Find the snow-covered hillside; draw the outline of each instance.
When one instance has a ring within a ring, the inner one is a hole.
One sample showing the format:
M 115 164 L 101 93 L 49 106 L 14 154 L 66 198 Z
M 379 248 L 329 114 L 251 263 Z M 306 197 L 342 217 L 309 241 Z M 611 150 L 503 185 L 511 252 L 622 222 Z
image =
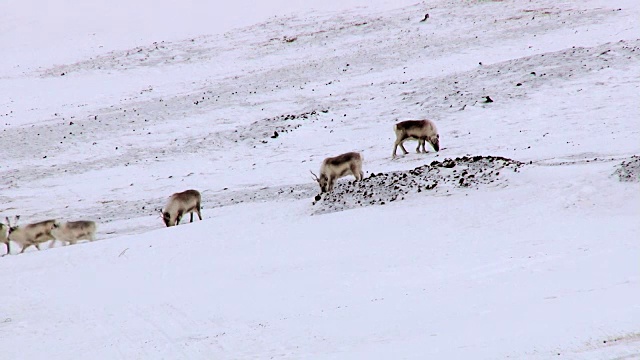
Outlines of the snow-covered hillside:
M 53 218 L 64 220 L 89 219 L 98 222 L 98 242 L 36 250 L 1 257 L 0 358 L 244 359 L 249 358 L 375 359 L 640 358 L 640 5 L 633 1 L 443 1 L 407 2 L 326 1 L 315 6 L 272 0 L 253 8 L 242 1 L 221 10 L 201 0 L 188 8 L 173 8 L 170 2 L 107 2 L 90 7 L 76 0 L 65 0 L 53 10 L 23 1 L 0 5 L 0 41 L 5 54 L 0 60 L 0 216 L 21 215 L 22 224 Z M 441 151 L 392 157 L 395 121 L 420 118 L 434 119 L 440 131 Z M 363 153 L 365 180 L 355 184 L 350 177 L 340 180 L 334 192 L 315 201 L 319 189 L 308 170 L 317 171 L 323 158 L 349 151 Z M 202 192 L 204 220 L 165 229 L 158 212 L 170 194 L 192 188 Z

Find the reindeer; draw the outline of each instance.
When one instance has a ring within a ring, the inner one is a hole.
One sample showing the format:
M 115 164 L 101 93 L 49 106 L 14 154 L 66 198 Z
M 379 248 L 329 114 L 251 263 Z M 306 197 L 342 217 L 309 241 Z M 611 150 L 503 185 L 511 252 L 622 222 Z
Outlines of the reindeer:
M 23 246 L 20 253 L 23 253 L 29 246 L 34 245 L 39 251 L 40 249 L 39 244 L 55 239 L 51 233 L 53 229 L 57 228 L 59 225 L 56 220 L 48 220 L 30 224 L 22 227 L 18 226 L 17 223 L 19 216 L 14 217 L 14 225 L 12 227 L 8 217 L 5 218 L 9 227 L 7 241 L 7 254 L 10 253 L 9 241 L 13 241 Z
M 332 191 L 335 181 L 339 178 L 352 174 L 356 180 L 362 180 L 364 176 L 362 169 L 363 156 L 356 152 L 350 152 L 334 157 L 330 157 L 323 160 L 320 170 L 320 177 L 319 177 L 311 171 L 312 174 L 319 185 L 322 193 Z
M 439 135 L 435 124 L 430 120 L 406 120 L 398 123 L 394 125 L 394 130 L 396 137 L 392 158 L 396 157 L 397 146 L 400 146 L 405 155 L 409 152 L 403 147 L 403 142 L 409 139 L 413 139 L 418 140 L 418 146 L 416 149 L 417 153 L 421 153 L 420 149 L 422 146 L 422 152 L 426 154 L 425 141 L 429 142 L 435 151 L 439 152 Z
M 94 241 L 97 228 L 95 221 L 83 221 L 72 221 L 63 223 L 51 231 L 51 233 L 55 238 L 50 244 L 50 248 L 52 247 L 56 240 L 60 241 L 64 244 L 67 243 L 72 245 L 76 244 L 78 240 L 85 240 Z
M 178 225 L 183 215 L 191 213 L 190 222 L 193 222 L 193 212 L 196 212 L 200 220 L 202 220 L 201 211 L 201 196 L 199 192 L 195 190 L 185 190 L 187 191 L 172 194 L 169 198 L 163 210 L 161 210 L 164 222 L 167 227 Z
M 10 250 L 8 236 L 8 226 L 2 223 L 0 223 L 0 243 L 2 243 L 6 244 L 7 250 L 7 254 L 9 254 Z

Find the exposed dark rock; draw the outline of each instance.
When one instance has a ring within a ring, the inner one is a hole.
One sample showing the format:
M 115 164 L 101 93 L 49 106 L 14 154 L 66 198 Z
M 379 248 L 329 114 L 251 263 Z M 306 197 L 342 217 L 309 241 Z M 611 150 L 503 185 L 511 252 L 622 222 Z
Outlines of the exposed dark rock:
M 334 212 L 361 206 L 366 206 L 404 200 L 405 196 L 422 196 L 423 190 L 448 193 L 452 188 L 468 189 L 490 184 L 507 182 L 507 178 L 496 178 L 504 168 L 516 169 L 525 165 L 520 162 L 503 157 L 491 156 L 463 156 L 453 159 L 446 159 L 442 161 L 434 161 L 429 164 L 403 171 L 373 174 L 361 181 L 343 180 L 336 183 L 333 192 L 327 194 L 318 202 L 319 206 L 314 213 Z

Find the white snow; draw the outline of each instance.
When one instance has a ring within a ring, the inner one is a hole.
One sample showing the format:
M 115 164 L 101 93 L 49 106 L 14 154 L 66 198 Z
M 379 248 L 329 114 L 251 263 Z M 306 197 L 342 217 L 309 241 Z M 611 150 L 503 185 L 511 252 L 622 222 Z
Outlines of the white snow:
M 0 202 L 1 217 L 20 215 L 22 224 L 53 218 L 65 220 L 89 219 L 98 222 L 98 241 L 20 253 L 14 242 L 11 255 L 1 257 L 0 358 L 15 359 L 244 359 L 299 358 L 322 359 L 640 359 L 640 159 L 640 22 L 640 4 L 633 0 L 420 2 L 343 0 L 309 4 L 289 0 L 239 1 L 219 7 L 212 2 L 126 1 L 90 2 L 67 0 L 49 4 L 11 1 L 0 4 Z M 314 202 L 319 187 L 310 179 L 324 158 L 348 151 L 362 151 L 366 180 L 353 185 L 351 177 L 339 181 L 334 194 Z M 393 124 L 401 119 L 433 118 L 441 133 L 441 152 L 416 155 L 415 142 L 405 144 L 410 153 L 392 161 Z M 158 211 L 171 193 L 192 188 L 203 194 L 203 220 L 164 229 Z M 495 157 L 514 159 L 510 165 Z

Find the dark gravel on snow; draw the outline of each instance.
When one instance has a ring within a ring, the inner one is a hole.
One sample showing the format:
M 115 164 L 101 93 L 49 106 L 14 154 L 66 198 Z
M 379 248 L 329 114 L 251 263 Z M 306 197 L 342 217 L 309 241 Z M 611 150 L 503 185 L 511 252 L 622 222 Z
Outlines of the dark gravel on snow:
M 635 156 L 635 155 L 630 158 L 619 165 L 614 174 L 618 176 L 619 180 L 625 182 L 640 182 L 640 156 Z
M 423 196 L 426 192 L 437 193 L 445 193 L 456 188 L 476 188 L 487 185 L 499 185 L 507 181 L 506 174 L 517 172 L 525 163 L 503 157 L 489 156 L 465 156 L 452 159 L 447 159 L 430 163 L 411 170 L 372 174 L 361 181 L 337 182 L 332 193 L 323 194 L 321 199 L 313 202 L 317 207 L 316 214 L 344 210 L 362 206 L 383 205 L 396 201 L 400 201 L 410 196 Z

